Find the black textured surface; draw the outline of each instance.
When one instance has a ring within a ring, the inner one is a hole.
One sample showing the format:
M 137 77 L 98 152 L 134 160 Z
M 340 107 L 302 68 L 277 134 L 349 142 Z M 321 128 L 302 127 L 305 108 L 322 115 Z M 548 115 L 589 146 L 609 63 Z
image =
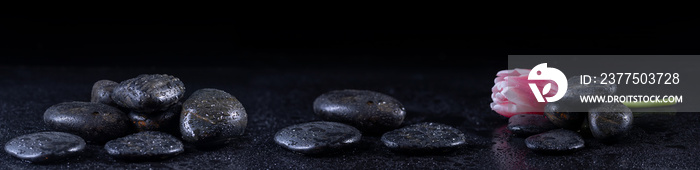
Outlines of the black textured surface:
M 180 130 L 183 140 L 201 146 L 211 147 L 229 143 L 232 140 L 240 137 L 245 131 L 248 121 L 248 117 L 245 109 L 242 103 L 229 93 L 221 90 L 209 88 L 197 90 L 190 95 L 187 100 L 183 103 L 179 123 Z
M 129 123 L 129 119 L 125 113 L 114 107 L 109 106 L 105 104 L 79 101 L 73 101 L 71 102 L 64 102 L 56 104 L 48 108 L 43 115 L 43 120 L 46 125 L 57 131 L 67 132 L 75 134 L 82 137 L 82 138 L 91 143 L 103 143 L 108 141 L 128 134 L 132 132 L 132 129 Z
M 388 148 L 401 153 L 421 154 L 430 153 L 443 153 L 455 150 L 462 146 L 466 143 L 466 137 L 460 130 L 444 124 L 429 122 L 420 123 L 411 125 L 388 132 L 382 135 L 381 140 Z
M 665 115 L 664 119 L 652 118 L 634 126 L 627 137 L 613 144 L 606 144 L 585 136 L 586 148 L 572 154 L 557 156 L 535 154 L 526 147 L 523 138 L 512 137 L 505 129 L 507 119 L 489 110 L 490 92 L 496 72 L 504 68 L 478 69 L 430 69 L 411 68 L 385 69 L 371 68 L 296 69 L 212 68 L 122 68 L 0 67 L 0 134 L 0 143 L 24 134 L 50 130 L 41 119 L 43 112 L 53 104 L 76 100 L 89 101 L 92 83 L 102 79 L 124 80 L 143 73 L 154 73 L 174 75 L 182 80 L 188 90 L 208 87 L 222 89 L 237 97 L 245 107 L 249 117 L 249 123 L 242 139 L 222 148 L 211 150 L 199 150 L 186 143 L 186 152 L 165 161 L 132 163 L 111 159 L 101 145 L 88 145 L 85 152 L 72 161 L 48 165 L 33 165 L 14 158 L 7 154 L 0 154 L 0 168 L 5 169 L 72 169 L 147 168 L 202 169 L 351 169 L 364 168 L 397 169 L 402 167 L 457 169 L 532 168 L 547 169 L 590 168 L 641 168 L 660 169 L 666 168 L 695 169 L 700 168 L 700 148 L 696 146 L 700 141 L 700 113 L 680 113 L 673 115 Z M 379 136 L 364 136 L 357 148 L 344 154 L 326 157 L 308 157 L 287 151 L 273 143 L 273 135 L 280 129 L 294 124 L 319 120 L 313 113 L 312 102 L 317 96 L 328 91 L 351 88 L 378 91 L 392 96 L 404 104 L 407 114 L 403 125 L 425 122 L 436 122 L 453 126 L 472 137 L 464 148 L 445 155 L 404 155 L 391 152 L 379 140 Z M 184 96 L 188 96 L 195 90 L 189 90 Z
M 527 137 L 525 140 L 526 146 L 534 151 L 542 152 L 547 153 L 555 153 L 570 152 L 578 150 L 584 148 L 584 141 L 582 137 L 577 133 L 573 131 L 564 129 L 557 129 Z

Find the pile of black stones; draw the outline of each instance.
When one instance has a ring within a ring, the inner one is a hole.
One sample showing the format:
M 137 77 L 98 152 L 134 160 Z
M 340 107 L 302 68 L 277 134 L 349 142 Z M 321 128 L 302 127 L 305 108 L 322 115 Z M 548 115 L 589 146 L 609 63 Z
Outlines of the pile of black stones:
M 185 87 L 180 79 L 170 75 L 160 74 L 143 74 L 118 83 L 110 80 L 100 80 L 93 85 L 90 102 L 75 101 L 55 104 L 47 109 L 43 116 L 44 122 L 55 131 L 33 133 L 13 138 L 5 144 L 5 151 L 14 157 L 33 163 L 47 163 L 60 161 L 80 154 L 85 148 L 86 144 L 103 145 L 108 154 L 116 159 L 128 161 L 147 161 L 168 159 L 184 152 L 183 140 L 196 146 L 209 147 L 224 146 L 234 139 L 243 135 L 247 122 L 247 114 L 241 103 L 229 93 L 215 89 L 199 89 L 184 101 Z
M 527 147 L 535 152 L 551 154 L 571 153 L 581 149 L 585 146 L 583 136 L 591 136 L 603 142 L 609 143 L 617 141 L 625 136 L 632 127 L 633 119 L 633 113 L 628 107 L 620 103 L 607 103 L 603 104 L 595 103 L 590 103 L 580 104 L 579 95 L 610 95 L 616 92 L 617 86 L 613 84 L 580 84 L 580 77 L 576 76 L 568 79 L 569 86 L 564 97 L 558 101 L 549 103 L 545 106 L 545 110 L 544 115 L 528 114 L 523 114 L 512 116 L 509 120 L 507 128 L 516 136 L 526 138 L 525 141 Z M 588 110 L 588 112 L 574 112 L 572 111 Z
M 337 153 L 358 144 L 363 134 L 370 135 L 376 135 L 381 134 L 381 140 L 387 148 L 398 153 L 443 153 L 452 151 L 466 144 L 466 137 L 460 130 L 443 124 L 427 122 L 410 125 L 399 128 L 403 122 L 406 112 L 402 104 L 397 100 L 390 96 L 375 91 L 346 89 L 327 92 L 317 97 L 313 103 L 313 109 L 315 114 L 324 121 L 318 121 L 298 124 L 283 128 L 276 133 L 274 137 L 275 143 L 288 150 L 305 155 L 317 155 L 333 153 Z

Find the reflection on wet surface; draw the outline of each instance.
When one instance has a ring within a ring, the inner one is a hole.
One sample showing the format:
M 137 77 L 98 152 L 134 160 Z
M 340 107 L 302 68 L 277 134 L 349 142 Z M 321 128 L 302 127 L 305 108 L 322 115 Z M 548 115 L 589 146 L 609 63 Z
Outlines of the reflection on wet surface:
M 495 129 L 492 134 L 492 142 L 493 144 L 491 148 L 494 158 L 498 165 L 499 169 L 531 169 L 525 161 L 526 156 L 531 153 L 525 146 L 523 139 L 519 138 L 512 137 L 512 132 L 507 130 L 507 125 L 503 126 Z

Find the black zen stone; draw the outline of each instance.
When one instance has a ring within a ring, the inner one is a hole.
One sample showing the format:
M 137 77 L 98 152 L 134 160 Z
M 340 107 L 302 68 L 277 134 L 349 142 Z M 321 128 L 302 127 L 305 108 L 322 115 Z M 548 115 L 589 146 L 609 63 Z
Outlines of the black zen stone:
M 152 113 L 146 113 L 130 112 L 128 116 L 129 116 L 131 122 L 137 131 L 154 131 L 171 132 L 175 132 L 179 134 L 179 128 L 178 126 L 179 118 L 182 108 L 182 103 L 177 103 L 168 109 L 164 111 L 160 111 Z
M 222 145 L 227 143 L 231 140 L 243 135 L 245 129 L 247 124 L 247 114 L 242 104 L 233 96 L 221 90 L 213 89 L 201 89 L 196 91 L 184 102 L 180 118 L 180 130 L 183 140 L 193 143 L 196 145 L 205 147 Z
M 565 153 L 575 151 L 580 149 L 584 147 L 584 141 L 580 135 L 570 130 L 562 129 L 556 129 L 543 133 L 531 136 L 525 139 L 525 143 L 528 148 L 534 151 L 544 153 Z
M 510 131 L 519 136 L 525 137 L 536 134 L 548 131 L 557 128 L 555 125 L 550 122 L 547 118 L 542 115 L 532 114 L 521 114 L 510 117 L 509 119 L 507 127 Z
M 545 110 L 544 114 L 549 121 L 555 125 L 562 128 L 573 130 L 580 128 L 584 121 L 587 116 L 587 112 L 571 112 L 567 105 L 557 102 L 550 103 L 546 103 Z
M 115 87 L 111 96 L 114 102 L 120 106 L 124 107 L 136 112 L 143 113 L 147 113 L 165 110 L 182 98 L 185 92 L 185 87 L 182 81 L 175 77 L 163 74 L 163 75 L 156 74 L 150 75 L 143 74 L 137 77 L 123 81 L 117 86 Z
M 401 125 L 405 117 L 406 112 L 402 104 L 397 100 L 387 95 L 373 91 L 363 90 L 337 90 L 325 93 L 316 98 L 313 104 L 314 112 L 324 120 L 329 121 L 342 122 L 353 126 L 364 132 L 378 133 L 394 129 Z
M 101 103 L 113 106 L 117 106 L 116 105 L 111 98 L 111 95 L 113 90 L 119 83 L 109 80 L 99 80 L 93 85 L 91 95 L 91 100 L 89 101 L 94 102 Z
M 633 114 L 629 108 L 622 104 L 618 103 L 613 103 L 611 104 L 604 104 L 596 108 L 590 110 L 588 115 L 589 123 L 589 127 L 591 132 L 594 137 L 598 139 L 607 140 L 616 139 L 625 135 L 632 128 L 633 120 Z
M 46 110 L 43 117 L 46 124 L 52 128 L 58 131 L 68 132 L 80 136 L 89 142 L 94 143 L 102 143 L 112 139 L 124 136 L 130 133 L 131 129 L 129 124 L 127 115 L 118 109 L 111 106 L 100 103 L 84 102 L 64 102 L 52 106 Z
M 184 147 L 183 143 L 173 136 L 166 133 L 154 131 L 145 131 L 112 140 L 106 143 L 104 147 L 109 155 L 117 159 L 132 161 L 163 160 L 177 155 L 184 152 Z
M 84 150 L 86 143 L 81 137 L 72 134 L 61 132 L 41 132 L 37 133 L 29 134 L 17 137 L 10 140 L 5 144 L 5 151 L 12 156 L 34 163 L 45 163 L 58 161 L 76 155 Z
M 317 121 L 289 126 L 282 129 L 275 134 L 274 139 L 276 143 L 286 149 L 304 154 L 324 154 L 346 148 L 359 142 L 361 138 L 361 132 L 354 127 L 344 124 L 335 122 Z
M 460 147 L 466 143 L 466 136 L 459 130 L 447 125 L 436 123 L 429 123 L 421 123 L 408 126 L 388 132 L 382 135 L 381 140 L 384 144 L 386 146 L 393 151 L 405 153 L 442 153 L 452 151 Z

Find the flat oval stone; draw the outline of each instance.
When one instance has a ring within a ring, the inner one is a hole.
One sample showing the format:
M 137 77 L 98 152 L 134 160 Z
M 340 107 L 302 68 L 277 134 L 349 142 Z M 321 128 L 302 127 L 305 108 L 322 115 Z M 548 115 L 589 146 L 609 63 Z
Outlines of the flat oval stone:
M 116 105 L 111 98 L 111 95 L 113 90 L 119 83 L 109 80 L 99 80 L 93 85 L 91 95 L 91 100 L 89 101 L 94 102 L 101 103 L 113 106 L 117 106 Z
M 633 113 L 629 108 L 622 104 L 618 103 L 612 104 L 603 104 L 596 108 L 591 109 L 588 115 L 589 123 L 589 127 L 592 134 L 595 138 L 605 140 L 610 140 L 619 138 L 626 135 L 628 131 L 632 128 L 633 120 Z
M 118 105 L 140 113 L 147 113 L 165 110 L 175 103 L 184 96 L 185 90 L 184 84 L 178 78 L 165 74 L 159 75 L 161 74 L 142 74 L 137 77 L 123 81 L 115 87 L 111 96 L 114 102 Z
M 573 130 L 580 128 L 584 121 L 587 116 L 587 112 L 571 112 L 569 107 L 564 104 L 556 102 L 546 103 L 545 110 L 544 114 L 549 121 L 555 125 L 562 128 Z
M 550 153 L 562 153 L 574 151 L 578 150 L 584 147 L 584 141 L 580 135 L 570 130 L 562 129 L 556 129 L 543 133 L 531 136 L 525 139 L 526 146 L 530 149 L 537 152 Z
M 166 133 L 154 131 L 145 131 L 112 140 L 106 143 L 104 147 L 109 155 L 115 158 L 120 159 L 133 161 L 160 160 L 170 158 L 184 152 L 184 147 L 183 143 L 173 136 Z
M 77 155 L 84 150 L 86 143 L 81 137 L 72 134 L 61 132 L 41 132 L 37 133 L 29 134 L 17 137 L 10 140 L 5 144 L 5 151 L 12 156 L 34 163 L 42 163 L 53 162 Z
M 314 100 L 313 107 L 315 113 L 324 120 L 329 121 L 342 122 L 353 126 L 365 132 L 382 132 L 394 129 L 401 125 L 405 117 L 406 112 L 402 104 L 397 100 L 387 95 L 373 91 L 363 90 L 337 90 L 325 93 Z
M 530 114 L 520 114 L 518 115 L 512 116 L 509 120 L 507 127 L 510 131 L 519 136 L 527 137 L 528 136 L 548 131 L 557 128 L 555 125 L 550 122 L 547 118 L 542 115 Z
M 55 130 L 75 134 L 92 143 L 101 143 L 113 139 L 124 136 L 130 133 L 131 129 L 128 123 L 129 118 L 123 112 L 118 109 L 101 103 L 83 102 L 79 102 L 66 102 L 57 104 L 52 106 L 46 110 L 43 117 L 45 123 Z
M 137 131 L 154 131 L 171 132 L 175 132 L 179 133 L 179 129 L 178 126 L 179 122 L 179 118 L 182 108 L 182 103 L 177 103 L 167 110 L 165 111 L 160 111 L 152 113 L 146 113 L 130 112 L 128 116 L 132 124 Z
M 274 139 L 276 143 L 286 149 L 303 154 L 323 154 L 328 153 L 349 147 L 359 142 L 361 138 L 361 132 L 357 129 L 351 126 L 344 124 L 335 122 L 317 121 L 289 126 L 282 129 L 276 133 Z
M 231 140 L 243 135 L 245 129 L 247 124 L 247 114 L 242 104 L 233 96 L 221 90 L 208 89 L 201 89 L 196 91 L 184 102 L 180 118 L 180 130 L 183 140 L 193 143 L 200 146 L 212 146 L 226 144 Z
M 421 123 L 408 126 L 388 132 L 382 135 L 381 140 L 388 148 L 394 151 L 410 153 L 439 153 L 452 151 L 466 144 L 466 137 L 460 130 L 444 124 L 425 122 L 427 123 Z

